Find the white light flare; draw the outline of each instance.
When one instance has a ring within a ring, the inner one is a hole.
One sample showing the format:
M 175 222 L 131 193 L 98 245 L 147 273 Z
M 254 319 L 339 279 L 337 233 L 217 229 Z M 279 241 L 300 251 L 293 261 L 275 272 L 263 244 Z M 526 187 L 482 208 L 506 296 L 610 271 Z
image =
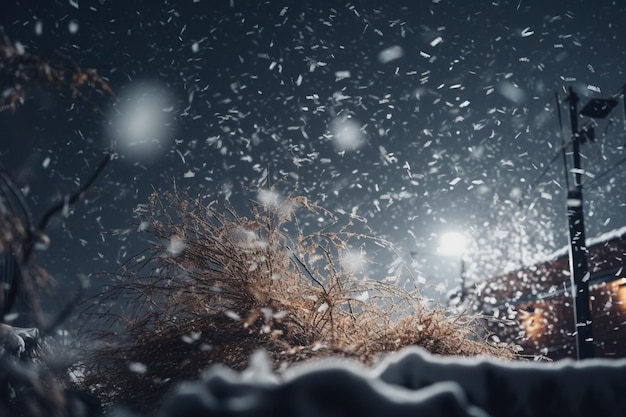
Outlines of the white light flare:
M 458 232 L 448 232 L 441 235 L 440 245 L 437 249 L 437 253 L 443 256 L 461 257 L 464 253 L 466 249 L 466 240 L 464 235 Z

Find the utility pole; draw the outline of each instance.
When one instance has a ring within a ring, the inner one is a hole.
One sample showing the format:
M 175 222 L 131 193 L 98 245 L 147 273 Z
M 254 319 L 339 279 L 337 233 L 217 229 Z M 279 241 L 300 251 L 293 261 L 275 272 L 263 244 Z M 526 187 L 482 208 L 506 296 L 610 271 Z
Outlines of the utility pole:
M 568 100 L 570 114 L 573 156 L 574 187 L 569 189 L 567 199 L 567 207 L 570 242 L 569 251 L 571 288 L 574 304 L 575 328 L 577 355 L 578 359 L 592 358 L 594 354 L 593 324 L 589 293 L 590 273 L 588 269 L 583 212 L 582 179 L 583 172 L 581 165 L 580 144 L 589 141 L 595 141 L 594 123 L 586 123 L 579 131 L 578 122 L 579 115 L 578 110 L 579 97 L 570 86 Z M 608 98 L 593 98 L 581 110 L 580 115 L 593 119 L 602 119 L 607 117 L 618 104 L 618 98 L 625 98 L 626 92 L 626 84 Z M 626 102 L 624 119 L 626 125 Z
M 571 288 L 574 305 L 575 327 L 577 358 L 582 359 L 592 358 L 594 354 L 594 342 L 592 328 L 593 322 L 591 312 L 589 292 L 589 282 L 590 274 L 588 268 L 583 211 L 582 176 L 580 149 L 581 136 L 578 130 L 578 107 L 579 97 L 570 86 L 568 99 L 569 105 L 572 138 L 573 158 L 574 187 L 568 191 L 567 200 L 567 209 L 570 241 L 569 252 Z

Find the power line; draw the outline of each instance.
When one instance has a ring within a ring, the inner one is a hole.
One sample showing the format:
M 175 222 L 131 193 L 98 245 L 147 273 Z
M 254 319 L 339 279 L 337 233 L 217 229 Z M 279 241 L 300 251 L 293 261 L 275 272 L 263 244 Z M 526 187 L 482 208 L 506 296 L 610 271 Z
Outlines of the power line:
M 615 169 L 620 165 L 626 162 L 626 157 L 625 157 L 620 160 L 616 162 L 610 167 L 600 174 L 591 179 L 584 183 L 585 187 L 586 186 L 595 182 L 601 178 L 608 174 Z

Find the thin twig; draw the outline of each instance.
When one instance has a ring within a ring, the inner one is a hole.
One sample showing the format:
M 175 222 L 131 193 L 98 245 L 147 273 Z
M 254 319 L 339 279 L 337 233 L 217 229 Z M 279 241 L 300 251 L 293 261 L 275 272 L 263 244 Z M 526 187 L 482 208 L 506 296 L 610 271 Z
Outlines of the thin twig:
M 66 207 L 74 204 L 82 198 L 87 190 L 94 182 L 110 160 L 111 160 L 111 153 L 106 153 L 92 174 L 83 185 L 76 190 L 67 200 L 60 201 L 47 211 L 42 218 L 37 229 L 39 231 L 44 231 L 51 217 L 61 211 Z

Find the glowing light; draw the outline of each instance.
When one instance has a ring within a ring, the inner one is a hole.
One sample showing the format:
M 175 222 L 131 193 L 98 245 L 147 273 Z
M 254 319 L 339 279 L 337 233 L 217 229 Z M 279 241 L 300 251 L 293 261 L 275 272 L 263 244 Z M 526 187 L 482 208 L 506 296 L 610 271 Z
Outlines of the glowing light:
M 546 312 L 542 308 L 535 306 L 530 305 L 526 307 L 519 310 L 520 316 L 525 332 L 528 337 L 536 337 L 540 336 L 545 324 L 545 317 Z
M 466 241 L 464 235 L 460 233 L 456 232 L 448 232 L 441 235 L 440 245 L 437 249 L 437 253 L 444 256 L 453 256 L 458 257 L 462 256 L 466 249 Z
M 616 302 L 621 308 L 621 310 L 626 310 L 626 284 L 624 284 L 624 278 L 621 279 L 614 282 L 613 287 L 613 293 L 616 294 L 617 301 Z

